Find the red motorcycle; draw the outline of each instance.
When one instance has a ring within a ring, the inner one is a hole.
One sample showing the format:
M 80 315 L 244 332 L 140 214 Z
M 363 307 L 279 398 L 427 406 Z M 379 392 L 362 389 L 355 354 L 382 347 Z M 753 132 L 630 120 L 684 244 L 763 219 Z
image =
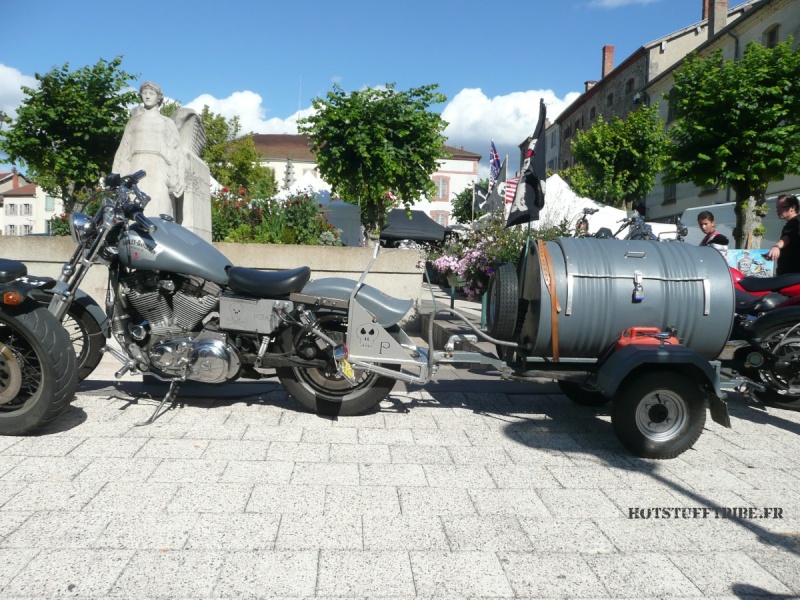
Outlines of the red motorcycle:
M 732 339 L 742 339 L 740 330 L 736 330 L 740 326 L 746 326 L 747 322 L 752 320 L 767 312 L 780 308 L 795 306 L 800 306 L 800 273 L 795 273 L 766 278 L 746 276 L 736 268 L 729 267 L 734 285 L 736 306 L 737 322 Z
M 763 401 L 786 408 L 800 408 L 800 273 L 787 274 L 769 278 L 747 277 L 737 269 L 729 267 L 735 288 L 736 315 L 731 340 L 746 340 L 749 345 L 738 348 L 734 355 L 737 370 L 765 384 L 767 390 L 755 392 Z

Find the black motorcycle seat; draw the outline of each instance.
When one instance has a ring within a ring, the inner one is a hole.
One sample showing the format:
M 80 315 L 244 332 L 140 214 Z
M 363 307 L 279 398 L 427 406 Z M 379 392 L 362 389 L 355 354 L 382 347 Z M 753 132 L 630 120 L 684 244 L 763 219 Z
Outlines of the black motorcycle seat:
M 27 268 L 25 264 L 19 261 L 4 258 L 0 260 L 0 282 L 6 283 L 27 275 Z
M 737 314 L 755 316 L 772 310 L 778 305 L 788 298 L 779 293 L 775 292 L 770 293 L 763 296 L 755 296 L 737 289 L 735 291 L 735 300 L 736 306 L 735 311 Z
M 306 266 L 291 269 L 275 271 L 264 271 L 250 268 L 233 266 L 228 269 L 228 285 L 233 292 L 259 298 L 285 297 L 292 293 L 301 291 L 311 277 L 311 269 Z
M 795 285 L 800 285 L 800 273 L 790 273 L 778 276 L 766 278 L 754 277 L 745 277 L 739 280 L 739 285 L 744 289 L 751 292 L 778 291 L 784 288 Z

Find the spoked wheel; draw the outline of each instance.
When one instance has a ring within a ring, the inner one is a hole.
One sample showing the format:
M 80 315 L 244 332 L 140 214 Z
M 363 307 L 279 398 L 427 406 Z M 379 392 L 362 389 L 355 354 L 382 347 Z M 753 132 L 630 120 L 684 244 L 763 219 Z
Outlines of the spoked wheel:
M 778 324 L 772 328 L 760 333 L 761 345 L 780 358 L 778 363 L 767 368 L 758 369 L 759 378 L 764 382 L 768 389 L 763 392 L 756 390 L 755 394 L 764 402 L 781 408 L 800 409 L 800 394 L 792 390 L 800 390 L 800 324 L 793 322 L 792 323 Z
M 563 394 L 575 403 L 586 406 L 600 406 L 609 402 L 610 398 L 606 397 L 592 385 L 573 381 L 563 380 L 558 380 L 558 384 Z
M 45 309 L 33 301 L 28 301 L 17 307 L 4 307 L 0 313 L 0 435 L 22 435 L 50 422 L 59 416 L 67 407 L 73 398 L 77 382 L 75 356 L 69 344 L 68 337 L 58 320 Z
M 615 432 L 622 444 L 637 456 L 645 458 L 663 459 L 675 457 L 692 447 L 701 434 L 706 418 L 706 399 L 698 385 L 682 375 L 672 372 L 658 372 L 637 376 L 627 383 L 615 399 L 612 411 L 612 424 Z
M 102 350 L 106 343 L 101 326 L 88 309 L 74 300 L 70 305 L 67 312 L 62 320 L 62 325 L 68 334 L 76 356 L 78 381 L 82 381 L 92 373 L 101 361 L 103 354 Z M 31 296 L 45 307 L 49 306 L 52 295 L 41 291 L 34 291 Z
M 354 368 L 353 373 L 354 384 L 339 373 L 331 353 L 327 347 L 320 348 L 319 338 L 311 333 L 288 329 L 284 333 L 282 344 L 285 351 L 294 349 L 292 353 L 310 360 L 324 359 L 327 363 L 325 368 L 282 367 L 277 369 L 278 378 L 289 393 L 293 397 L 306 408 L 320 415 L 334 415 L 349 416 L 362 414 L 373 408 L 386 398 L 396 383 L 394 379 Z M 336 313 L 317 318 L 317 323 L 321 324 L 326 335 L 338 343 L 343 343 L 346 335 L 347 315 Z M 392 365 L 385 365 L 389 368 L 400 368 Z

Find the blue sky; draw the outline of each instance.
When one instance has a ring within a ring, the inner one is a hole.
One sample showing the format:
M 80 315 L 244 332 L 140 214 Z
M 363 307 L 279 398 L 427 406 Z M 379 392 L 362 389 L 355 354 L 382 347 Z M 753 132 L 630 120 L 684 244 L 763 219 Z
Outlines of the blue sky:
M 336 82 L 348 92 L 393 81 L 399 90 L 435 83 L 449 101 L 435 107 L 450 123 L 446 133 L 451 144 L 483 155 L 483 168 L 491 138 L 502 155 L 516 156 L 516 145 L 535 129 L 539 100 L 544 97 L 551 120 L 581 93 L 585 81 L 600 79 L 602 46 L 615 45 L 615 66 L 644 44 L 701 21 L 702 0 L 424 0 L 405 0 L 387 3 L 374 0 L 298 0 L 286 2 L 235 0 L 154 1 L 146 0 L 120 4 L 101 0 L 34 0 L 27 2 L 5 0 L 2 12 L 4 25 L 0 55 L 0 109 L 13 116 L 23 97 L 19 85 L 34 85 L 34 75 L 68 63 L 74 69 L 123 55 L 122 68 L 138 76 L 137 84 L 148 79 L 160 84 L 166 96 L 198 110 L 205 104 L 225 117 L 239 115 L 245 130 L 260 133 L 295 133 L 297 116 L 307 116 L 312 98 L 325 95 Z M 744 0 L 730 0 L 731 8 Z

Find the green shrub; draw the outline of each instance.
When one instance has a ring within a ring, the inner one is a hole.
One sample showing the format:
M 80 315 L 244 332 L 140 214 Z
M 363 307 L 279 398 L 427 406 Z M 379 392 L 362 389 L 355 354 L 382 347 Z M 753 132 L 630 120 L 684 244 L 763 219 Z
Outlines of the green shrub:
M 227 187 L 223 189 L 212 197 L 212 240 L 242 243 L 298 244 L 307 245 L 341 245 L 339 231 L 326 220 L 314 198 L 304 194 L 294 195 L 282 202 L 270 199 L 262 200 L 255 200 L 248 198 L 243 187 L 238 194 L 233 194 Z M 323 239 L 321 234 L 329 234 Z

